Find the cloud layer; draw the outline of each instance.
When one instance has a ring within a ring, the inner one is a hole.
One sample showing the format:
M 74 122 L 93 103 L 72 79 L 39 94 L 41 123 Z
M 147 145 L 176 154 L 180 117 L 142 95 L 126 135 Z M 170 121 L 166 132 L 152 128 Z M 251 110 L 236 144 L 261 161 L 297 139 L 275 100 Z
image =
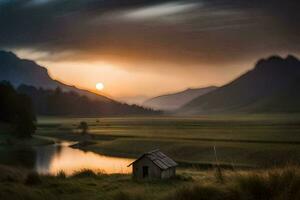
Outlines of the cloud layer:
M 55 62 L 79 60 L 81 62 L 95 60 L 100 60 L 118 62 L 127 70 L 139 70 L 173 72 L 177 76 L 187 73 L 186 78 L 193 75 L 196 82 L 196 73 L 222 74 L 219 68 L 224 68 L 224 74 L 237 73 L 237 69 L 232 68 L 251 62 L 263 56 L 277 53 L 282 54 L 291 53 L 300 54 L 300 25 L 300 5 L 299 1 L 268 0 L 264 1 L 258 0 L 247 1 L 235 0 L 186 0 L 182 1 L 162 0 L 0 0 L 0 48 L 20 50 L 30 50 L 30 56 L 36 56 L 41 60 Z M 211 80 L 223 82 L 222 77 L 216 76 Z
M 283 1 L 275 0 L 263 1 L 255 0 L 250 2 L 246 1 L 230 0 L 175 1 L 123 0 L 31 0 L 2 0 L 0 4 L 0 46 L 12 48 L 30 48 L 53 52 L 57 54 L 68 51 L 80 52 L 81 55 L 90 57 L 108 56 L 120 59 L 137 60 L 157 60 L 168 62 L 174 59 L 178 62 L 189 62 L 193 63 L 202 62 L 210 64 L 218 64 L 247 58 L 260 53 L 299 51 L 299 21 L 299 3 L 295 1 Z

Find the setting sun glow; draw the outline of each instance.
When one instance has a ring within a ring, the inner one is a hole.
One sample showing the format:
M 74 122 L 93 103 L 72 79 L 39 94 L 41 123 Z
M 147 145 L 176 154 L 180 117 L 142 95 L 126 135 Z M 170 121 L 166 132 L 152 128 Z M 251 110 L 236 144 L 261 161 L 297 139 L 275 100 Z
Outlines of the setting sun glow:
M 98 91 L 102 91 L 104 88 L 104 84 L 102 83 L 98 83 L 96 84 L 96 88 Z

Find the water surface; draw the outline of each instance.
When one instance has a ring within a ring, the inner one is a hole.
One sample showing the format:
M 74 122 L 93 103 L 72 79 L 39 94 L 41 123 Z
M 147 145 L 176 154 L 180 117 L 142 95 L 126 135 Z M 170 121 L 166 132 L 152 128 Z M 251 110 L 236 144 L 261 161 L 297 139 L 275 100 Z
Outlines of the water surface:
M 92 152 L 86 152 L 79 149 L 74 149 L 69 146 L 75 143 L 68 142 L 64 142 L 51 145 L 42 146 L 31 148 L 6 148 L 0 150 L 1 158 L 0 163 L 5 164 L 12 165 L 16 167 L 24 167 L 28 169 L 34 170 L 41 174 L 50 174 L 54 175 L 63 170 L 68 176 L 75 172 L 84 169 L 90 169 L 96 172 L 103 172 L 108 174 L 119 173 L 131 173 L 131 167 L 127 167 L 133 160 L 131 159 L 115 157 L 111 157 L 97 154 Z

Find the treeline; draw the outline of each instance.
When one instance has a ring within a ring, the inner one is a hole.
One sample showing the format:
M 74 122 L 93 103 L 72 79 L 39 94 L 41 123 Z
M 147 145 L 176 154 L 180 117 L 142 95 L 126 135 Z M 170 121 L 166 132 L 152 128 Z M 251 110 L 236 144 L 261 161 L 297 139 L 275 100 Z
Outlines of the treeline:
M 14 130 L 14 133 L 19 137 L 29 137 L 35 132 L 36 126 L 35 124 L 36 118 L 35 114 L 30 97 L 26 95 L 18 93 L 9 82 L 4 81 L 0 83 L 0 121 L 6 123 L 11 124 Z
M 161 113 L 150 109 L 146 109 L 142 107 L 134 105 L 130 106 L 128 104 L 124 104 L 114 101 L 102 101 L 92 100 L 86 97 L 71 91 L 67 92 L 63 91 L 59 88 L 52 90 L 40 88 L 38 89 L 32 86 L 22 85 L 17 88 L 20 93 L 28 95 L 32 100 L 34 106 L 35 112 L 39 115 L 67 116 L 105 116 L 128 115 L 152 115 Z

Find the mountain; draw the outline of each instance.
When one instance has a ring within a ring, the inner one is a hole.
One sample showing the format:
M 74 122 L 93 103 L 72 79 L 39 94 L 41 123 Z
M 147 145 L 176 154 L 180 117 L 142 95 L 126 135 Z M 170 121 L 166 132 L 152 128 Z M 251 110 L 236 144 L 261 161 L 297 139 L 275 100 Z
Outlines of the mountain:
M 142 104 L 143 106 L 159 110 L 174 110 L 179 108 L 182 106 L 195 98 L 215 90 L 218 88 L 214 86 L 210 86 L 210 87 L 194 89 L 188 89 L 181 92 L 170 94 L 160 96 L 152 98 L 146 101 Z
M 228 84 L 221 87 L 212 92 L 194 99 L 182 107 L 176 112 L 179 114 L 198 114 L 221 113 L 275 113 L 300 112 L 300 61 L 295 57 L 290 55 L 285 58 L 282 58 L 278 56 L 273 56 L 269 58 L 258 61 L 254 69 L 247 72 L 243 75 Z
M 104 96 L 100 95 L 84 90 L 79 89 L 73 86 L 67 85 L 55 80 L 50 77 L 46 68 L 40 66 L 33 61 L 19 58 L 12 52 L 0 51 L 0 81 L 8 81 L 16 88 L 21 89 L 21 92 L 30 96 L 35 104 L 38 114 L 53 115 L 102 115 L 147 114 L 157 114 L 157 112 L 137 106 L 120 103 Z M 61 90 L 58 96 L 55 90 Z
M 160 113 L 149 109 L 145 109 L 139 106 L 134 105 L 130 106 L 129 105 L 116 102 L 105 102 L 97 100 L 92 100 L 84 96 L 80 95 L 75 92 L 71 91 L 67 92 L 63 92 L 59 87 L 54 90 L 38 88 L 38 89 L 32 86 L 20 85 L 17 90 L 19 94 L 24 94 L 30 97 L 32 100 L 35 111 L 38 115 L 69 116 L 98 116 L 131 115 L 145 115 L 149 114 L 154 115 Z
M 54 89 L 60 87 L 64 91 L 73 91 L 79 94 L 84 95 L 92 99 L 109 102 L 112 100 L 104 96 L 93 93 L 86 90 L 79 89 L 75 87 L 64 84 L 58 81 L 52 79 L 49 75 L 47 69 L 39 65 L 33 61 L 25 59 L 19 59 L 13 52 L 0 51 L 0 80 L 4 80 L 8 81 L 16 87 L 23 84 L 50 89 Z
M 134 104 L 137 105 L 142 105 L 145 100 L 147 100 L 149 97 L 141 95 L 137 95 L 139 96 L 127 96 L 118 98 L 117 100 L 121 102 L 124 102 L 130 105 Z

